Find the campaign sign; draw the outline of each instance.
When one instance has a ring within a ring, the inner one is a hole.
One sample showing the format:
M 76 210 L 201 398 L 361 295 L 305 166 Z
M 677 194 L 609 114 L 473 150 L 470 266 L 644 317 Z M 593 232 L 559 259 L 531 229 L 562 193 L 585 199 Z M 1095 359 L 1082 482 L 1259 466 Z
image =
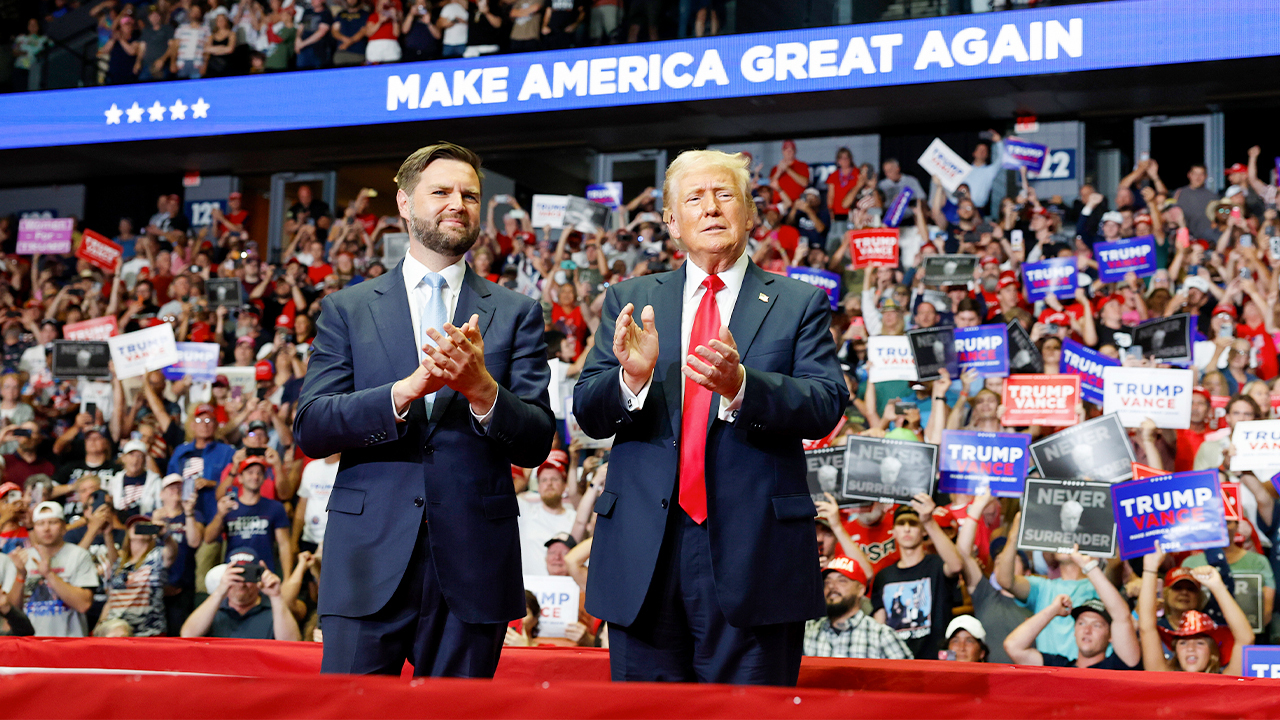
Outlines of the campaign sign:
M 255 367 L 225 366 L 219 366 L 216 370 L 217 375 L 225 376 L 229 383 L 230 394 L 232 398 L 248 397 L 254 395 L 257 389 Z
M 203 343 L 179 342 L 175 344 L 179 360 L 172 365 L 163 368 L 163 375 L 170 380 L 178 380 L 188 376 L 194 382 L 211 382 L 216 379 L 220 347 L 215 343 Z
M 841 292 L 841 282 L 840 275 L 830 271 L 815 268 L 801 267 L 787 267 L 787 276 L 793 278 L 822 289 L 828 295 L 831 310 L 838 310 L 840 306 Z
M 961 254 L 949 254 L 945 255 L 926 255 L 923 259 L 923 272 L 925 284 L 942 286 L 949 285 L 967 285 L 974 277 L 974 273 L 979 259 L 977 255 Z
M 1093 248 L 1099 271 L 1099 279 L 1103 282 L 1110 283 L 1123 281 L 1127 273 L 1132 272 L 1138 277 L 1146 277 L 1154 274 L 1158 268 L 1155 239 L 1153 234 L 1111 242 L 1097 243 Z
M 1261 574 L 1253 573 L 1237 573 L 1233 571 L 1232 576 L 1233 582 L 1232 595 L 1256 634 L 1261 633 L 1263 628 L 1264 592 L 1265 585 Z
M 1107 558 L 1114 556 L 1116 542 L 1116 524 L 1112 509 L 1111 484 L 1099 482 L 1035 478 L 1027 478 L 1021 503 L 1022 515 L 1016 547 L 1022 551 L 1069 552 L 1078 544 L 1083 555 Z
M 1076 257 L 1072 256 L 1064 258 L 1054 258 L 1044 261 L 1022 264 L 1023 280 L 1028 299 L 1033 302 L 1041 301 L 1051 293 L 1060 298 L 1074 298 L 1077 288 L 1077 277 L 1078 273 Z
M 1113 511 L 1119 531 L 1120 558 L 1126 560 L 1152 553 L 1158 541 L 1165 553 L 1224 547 L 1229 544 L 1223 499 L 1219 488 L 1218 469 L 1211 469 L 1171 474 L 1119 483 L 1112 486 Z
M 920 381 L 927 381 L 937 379 L 941 376 L 941 371 L 944 367 L 953 379 L 959 376 L 954 328 L 949 326 L 913 330 L 906 332 L 915 361 L 916 372 Z
M 848 235 L 852 262 L 855 269 L 870 267 L 897 267 L 899 262 L 899 231 L 895 228 L 876 228 L 870 229 L 849 231 Z
M 852 435 L 846 438 L 843 495 L 848 499 L 862 501 L 898 503 L 907 503 L 918 493 L 932 494 L 935 486 L 938 446 L 927 443 Z
M 883 223 L 886 227 L 897 228 L 900 224 L 902 219 L 914 195 L 910 187 L 905 186 L 900 189 L 898 194 L 884 212 Z
M 1191 401 L 1193 385 L 1193 370 L 1161 369 L 1145 367 L 1111 367 L 1103 368 L 1104 397 L 1103 413 L 1116 413 L 1124 427 L 1140 427 L 1146 418 L 1153 420 L 1158 428 L 1175 429 L 1188 429 L 1190 425 Z
M 1025 168 L 1032 173 L 1037 173 L 1041 172 L 1048 155 L 1048 150 L 1046 146 L 1011 137 L 1005 139 L 1003 143 L 1003 151 L 1002 166 L 1006 169 L 1014 169 Z
M 244 303 L 242 282 L 237 278 L 217 278 L 208 280 L 206 284 L 206 294 L 212 305 L 216 307 L 224 306 L 232 308 L 238 308 Z
M 1010 374 L 1039 374 L 1044 372 L 1043 356 L 1040 351 L 1031 340 L 1029 334 L 1019 321 L 1013 320 L 1007 324 L 1007 337 L 1009 341 L 1010 369 Z
M 24 218 L 19 220 L 18 240 L 15 254 L 23 255 L 40 254 L 59 254 L 71 252 L 72 236 L 74 225 L 74 218 Z
M 826 500 L 825 494 L 832 495 L 840 507 L 849 507 L 863 504 L 864 501 L 848 498 L 843 495 L 843 489 L 845 458 L 845 447 L 824 447 L 805 451 L 806 465 L 806 478 L 810 494 L 815 503 Z
M 107 338 L 116 376 L 122 379 L 139 376 L 149 371 L 163 368 L 177 362 L 178 358 L 172 326 L 168 322 L 145 329 Z
M 116 317 L 111 314 L 100 318 L 69 324 L 63 327 L 64 338 L 70 340 L 104 340 L 118 334 L 118 322 Z
M 1154 477 L 1166 474 L 1165 471 L 1153 468 L 1146 465 L 1134 462 L 1132 464 L 1133 478 L 1138 479 Z
M 1021 496 L 1029 465 L 1029 436 L 1021 433 L 997 433 L 954 430 L 943 430 L 940 454 L 940 478 L 939 491 L 948 493 L 977 494 L 985 490 L 994 496 L 1014 497 Z
M 1280 420 L 1264 420 L 1236 422 L 1231 440 L 1235 448 L 1235 454 L 1232 458 L 1230 468 L 1232 472 L 1257 471 L 1280 466 Z
M 532 199 L 530 218 L 531 226 L 535 228 L 548 228 L 559 229 L 563 227 L 563 220 L 567 202 L 567 196 L 559 195 L 551 195 L 535 194 Z
M 1220 488 L 1223 496 L 1225 517 L 1228 522 L 1233 521 L 1239 521 L 1243 519 L 1241 514 L 1240 483 L 1222 482 Z
M 79 377 L 92 378 L 110 378 L 110 351 L 106 342 L 98 341 L 86 341 L 54 340 L 52 373 L 55 378 L 63 379 Z
M 1130 479 L 1135 458 L 1128 434 L 1114 415 L 1105 415 L 1070 427 L 1031 444 L 1031 454 L 1042 477 L 1115 483 Z
M 122 255 L 122 247 L 99 233 L 87 229 L 82 232 L 82 242 L 76 252 L 76 257 L 83 259 L 106 272 L 114 272 L 118 261 Z
M 1120 366 L 1120 362 L 1070 339 L 1063 339 L 1060 369 L 1063 373 L 1079 375 L 1081 383 L 1081 396 L 1083 400 L 1098 405 L 1104 404 L 1104 386 L 1102 374 L 1106 367 Z
M 1134 330 L 1133 344 L 1144 348 L 1144 356 L 1172 364 L 1189 365 L 1191 357 L 1191 315 L 1183 313 L 1164 318 L 1159 318 L 1140 323 Z
M 935 139 L 918 159 L 919 166 L 938 180 L 949 193 L 954 193 L 958 187 L 972 170 L 972 166 L 956 153 L 939 138 Z
M 1250 645 L 1243 648 L 1242 665 L 1244 677 L 1269 678 L 1280 678 L 1280 646 L 1272 645 Z M 1280 157 L 1276 165 L 1280 166 Z
M 911 350 L 910 340 L 905 336 L 889 336 L 878 335 L 867 338 L 868 362 L 868 381 L 873 383 L 889 381 L 916 381 L 918 378 L 914 355 Z
M 609 182 L 598 184 L 591 184 L 586 186 L 586 195 L 587 199 L 615 210 L 622 206 L 623 182 Z
M 398 232 L 396 233 L 386 233 L 382 234 L 383 256 L 382 261 L 385 268 L 395 268 L 407 254 L 410 242 L 410 235 L 406 232 Z
M 977 371 L 981 377 L 1006 377 L 1009 373 L 1008 337 L 1006 327 L 1002 323 L 954 329 L 955 352 L 960 372 L 971 369 Z
M 1004 382 L 1002 402 L 1005 412 L 1001 422 L 1003 426 L 1022 427 L 1035 425 L 1044 426 L 1071 426 L 1078 422 L 1076 406 L 1080 399 L 1080 377 L 1072 375 L 1023 374 L 1010 376 Z
M 610 211 L 606 206 L 577 196 L 567 196 L 563 223 L 581 232 L 590 234 L 605 229 Z
M 524 575 L 524 588 L 534 595 L 538 602 L 540 609 L 538 628 L 538 637 L 555 638 L 565 638 L 567 625 L 578 622 L 579 616 L 580 588 L 572 578 L 566 576 L 534 575 Z

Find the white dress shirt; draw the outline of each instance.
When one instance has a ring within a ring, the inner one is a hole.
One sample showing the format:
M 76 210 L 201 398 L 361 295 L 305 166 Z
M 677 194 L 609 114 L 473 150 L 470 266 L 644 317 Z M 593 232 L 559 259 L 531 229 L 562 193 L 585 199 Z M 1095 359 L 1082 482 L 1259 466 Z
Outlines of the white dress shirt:
M 430 269 L 407 253 L 402 266 L 403 279 L 405 283 L 417 358 L 419 365 L 427 357 L 422 348 L 431 338 L 424 337 L 420 323 L 423 309 L 431 299 L 431 294 L 436 291 L 429 285 L 421 282 Z M 441 289 L 447 311 L 447 317 L 454 318 L 466 271 L 465 259 L 460 258 L 457 262 L 443 269 L 438 273 L 445 279 L 445 285 Z M 492 416 L 493 406 L 481 417 L 472 412 L 473 418 L 478 421 L 483 428 L 487 429 Z M 404 413 L 395 412 L 393 391 L 393 411 L 400 422 L 407 418 L 408 407 Z M 434 398 L 434 393 L 427 397 Z
M 707 289 L 701 284 L 709 274 L 689 259 L 685 262 L 686 274 L 682 296 L 681 341 L 681 366 L 685 365 L 690 352 L 689 341 L 698 308 Z M 715 298 L 722 325 L 727 326 L 732 316 L 745 276 L 749 260 L 745 251 L 733 265 L 717 275 L 724 285 L 716 294 Z M 652 383 L 652 374 L 639 393 L 633 393 L 626 384 L 624 372 L 620 370 L 620 382 L 624 399 L 629 411 L 642 409 Z M 736 395 L 733 399 L 721 397 L 718 417 L 725 422 L 734 422 L 742 403 L 746 385 L 745 378 Z M 681 396 L 683 400 L 686 376 L 681 373 Z M 640 323 L 638 308 L 634 320 Z

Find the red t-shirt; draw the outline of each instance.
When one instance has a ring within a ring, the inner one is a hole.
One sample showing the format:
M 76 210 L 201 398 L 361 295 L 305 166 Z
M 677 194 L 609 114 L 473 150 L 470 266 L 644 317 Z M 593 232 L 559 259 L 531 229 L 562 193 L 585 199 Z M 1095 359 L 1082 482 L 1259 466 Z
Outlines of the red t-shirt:
M 1248 339 L 1250 342 L 1257 361 L 1257 366 L 1253 371 L 1260 379 L 1269 380 L 1280 374 L 1280 362 L 1278 362 L 1275 346 L 1266 330 L 1264 325 L 1251 327 L 1239 322 L 1236 328 L 1237 337 Z
M 243 226 L 249 213 L 243 209 L 233 213 L 226 213 L 222 216 L 231 224 Z M 219 224 L 223 226 L 221 230 L 228 230 L 231 229 L 225 225 L 227 224 L 220 221 Z
M 830 210 L 833 218 L 847 216 L 851 209 L 852 204 L 856 198 L 850 198 L 850 205 L 843 205 L 844 198 L 856 187 L 860 179 L 860 173 L 857 167 L 849 168 L 847 176 L 838 170 L 829 175 L 827 179 L 830 194 L 829 203 Z
M 868 527 L 859 522 L 855 514 L 844 511 L 844 527 L 852 539 L 857 542 L 872 564 L 876 573 L 898 561 L 900 557 L 892 531 L 894 525 L 893 514 L 895 507 L 889 507 L 883 517 L 874 526 Z M 843 556 L 841 549 L 836 547 L 836 557 Z
M 378 217 L 375 213 L 366 213 L 365 214 L 357 215 L 356 219 L 362 226 L 366 234 L 372 234 L 376 228 Z
M 366 38 L 370 41 L 380 39 L 396 39 L 393 26 L 395 21 L 391 20 L 383 23 Z M 377 18 L 376 15 L 371 15 L 369 22 L 367 23 L 367 27 L 372 27 L 375 23 Z
M 778 185 L 787 196 L 790 202 L 797 200 L 809 184 L 810 178 L 810 170 L 808 165 L 797 160 L 792 162 L 789 168 L 799 175 L 804 178 L 804 185 L 799 184 L 788 172 L 784 171 L 778 175 Z M 770 177 L 772 177 L 778 166 L 776 166 L 770 170 Z
M 571 312 L 567 312 L 557 303 L 552 306 L 552 323 L 556 328 L 567 335 L 573 335 L 577 341 L 577 348 L 585 347 L 586 334 L 588 329 L 580 307 L 574 306 Z
M 1209 430 L 1202 432 L 1196 432 L 1190 429 L 1175 429 L 1176 437 L 1175 472 L 1186 472 L 1192 470 L 1195 457 Z
M 786 257 L 783 258 L 784 262 L 789 262 L 795 253 L 797 245 L 801 236 L 797 228 L 790 225 L 782 225 L 769 233 L 769 236 L 777 239 L 786 252 Z
M 318 284 L 324 281 L 329 275 L 333 273 L 333 268 L 326 263 L 321 262 L 312 265 L 308 268 L 307 273 L 309 278 L 313 284 Z

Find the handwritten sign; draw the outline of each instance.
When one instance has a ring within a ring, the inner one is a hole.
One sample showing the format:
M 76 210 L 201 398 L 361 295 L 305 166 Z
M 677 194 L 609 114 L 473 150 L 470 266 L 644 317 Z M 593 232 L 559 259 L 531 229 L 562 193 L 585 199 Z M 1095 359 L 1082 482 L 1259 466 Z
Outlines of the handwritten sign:
M 995 496 L 1021 496 L 1028 469 L 1030 436 L 1019 433 L 998 433 L 944 430 L 940 452 L 940 479 L 939 492 L 976 494 L 984 490 Z
M 1228 546 L 1229 540 L 1226 524 L 1224 504 L 1216 469 L 1169 474 L 1157 477 L 1132 480 L 1112 486 L 1113 509 L 1119 533 L 1120 555 L 1125 560 L 1153 552 L 1157 541 L 1167 553 Z
M 899 231 L 895 228 L 875 228 L 877 229 L 855 230 L 848 232 L 852 263 L 855 269 L 870 267 L 897 267 L 899 262 Z
M 873 383 L 898 380 L 905 381 L 914 381 L 918 379 L 914 355 L 912 353 L 910 342 L 906 336 L 872 336 L 867 340 L 868 358 L 868 381 Z
M 122 255 L 122 247 L 104 236 L 94 231 L 85 229 L 82 235 L 82 242 L 76 252 L 76 256 L 107 272 L 114 272 L 117 262 Z
M 71 251 L 72 235 L 74 227 L 74 218 L 21 218 L 19 222 L 18 239 L 16 253 L 21 255 L 42 254 L 63 254 Z
M 918 160 L 919 166 L 938 180 L 949 193 L 954 193 L 959 186 L 972 170 L 972 166 L 956 153 L 939 138 L 935 138 Z
M 1080 377 L 1073 375 L 1022 374 L 1009 376 L 1004 383 L 1002 403 L 1005 409 L 1002 425 L 1019 427 L 1035 425 L 1046 426 L 1069 426 L 1077 423 L 1076 405 L 1080 400 Z
M 1158 268 L 1155 240 L 1153 234 L 1111 242 L 1098 243 L 1094 246 L 1095 256 L 1099 269 L 1099 279 L 1106 283 L 1123 281 L 1127 273 L 1133 272 L 1137 277 L 1146 277 L 1154 274 Z
M 971 369 L 979 373 L 980 377 L 1005 377 L 1009 375 L 1010 366 L 1008 350 L 1009 346 L 1006 326 L 1002 324 L 992 324 L 956 329 L 954 335 L 956 358 L 961 372 Z
M 1064 258 L 1054 258 L 1039 262 L 1022 264 L 1024 285 L 1029 300 L 1033 302 L 1039 301 L 1052 294 L 1060 298 L 1073 298 L 1077 289 L 1078 270 L 1076 258 L 1073 256 Z
M 1104 386 L 1102 374 L 1105 367 L 1120 366 L 1120 362 L 1069 339 L 1064 339 L 1062 343 L 1062 354 L 1060 364 L 1061 372 L 1080 376 L 1082 397 L 1085 401 L 1100 405 L 1104 404 Z
M 160 369 L 178 362 L 179 358 L 171 324 L 163 323 L 145 329 L 107 338 L 116 375 L 120 378 L 129 378 L 141 375 L 148 371 Z
M 1104 413 L 1116 413 L 1125 427 L 1140 427 L 1146 418 L 1153 420 L 1158 428 L 1185 429 L 1190 428 L 1191 401 L 1193 385 L 1193 371 L 1187 370 L 1111 366 L 1103 368 L 1104 398 Z

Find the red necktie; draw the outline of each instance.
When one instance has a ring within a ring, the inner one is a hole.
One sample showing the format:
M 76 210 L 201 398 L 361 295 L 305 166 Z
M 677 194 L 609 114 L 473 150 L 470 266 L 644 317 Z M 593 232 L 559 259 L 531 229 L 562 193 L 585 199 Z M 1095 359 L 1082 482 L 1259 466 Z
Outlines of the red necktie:
M 713 393 L 686 376 L 682 410 L 679 504 L 698 525 L 707 518 L 707 500 L 705 478 L 705 453 L 708 419 Z M 695 315 L 688 346 L 688 353 L 701 358 L 694 350 L 701 345 L 709 345 L 711 339 L 719 339 L 721 322 L 715 294 L 726 285 L 715 275 L 709 275 L 701 284 L 706 288 Z

